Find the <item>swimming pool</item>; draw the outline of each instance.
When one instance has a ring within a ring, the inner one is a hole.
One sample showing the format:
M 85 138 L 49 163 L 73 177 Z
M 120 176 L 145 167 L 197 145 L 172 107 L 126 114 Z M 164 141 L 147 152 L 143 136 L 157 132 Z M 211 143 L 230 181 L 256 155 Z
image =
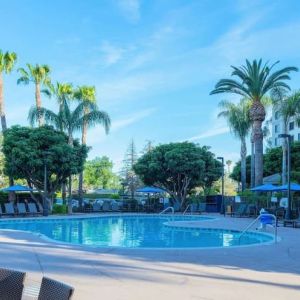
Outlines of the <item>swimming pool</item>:
M 61 242 L 82 245 L 102 247 L 145 248 L 198 248 L 221 247 L 227 247 L 258 244 L 270 242 L 274 239 L 272 236 L 264 234 L 248 232 L 240 239 L 240 231 L 220 229 L 202 228 L 185 228 L 180 225 L 181 221 L 202 221 L 214 219 L 212 218 L 199 216 L 185 216 L 131 215 L 104 215 L 97 217 L 71 218 L 27 219 L 21 219 L 17 220 L 13 219 L 0 221 L 0 229 L 9 229 L 27 231 L 43 235 L 53 240 Z M 175 226 L 169 226 L 168 221 L 176 221 Z

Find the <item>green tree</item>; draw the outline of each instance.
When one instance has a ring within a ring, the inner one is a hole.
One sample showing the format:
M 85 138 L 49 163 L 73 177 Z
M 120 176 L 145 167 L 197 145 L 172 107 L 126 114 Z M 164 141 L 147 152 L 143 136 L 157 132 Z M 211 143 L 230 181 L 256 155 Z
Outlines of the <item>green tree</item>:
M 134 199 L 134 195 L 136 190 L 141 184 L 140 178 L 139 177 L 136 173 L 134 169 L 134 165 L 137 163 L 138 157 L 134 141 L 132 140 L 129 145 L 125 155 L 125 159 L 123 161 L 123 166 L 121 171 L 122 183 L 126 191 L 131 194 L 131 199 Z
M 84 167 L 84 184 L 85 188 L 93 188 L 114 189 L 120 189 L 120 184 L 119 179 L 117 175 L 113 173 L 113 163 L 108 157 L 105 156 L 101 157 L 97 157 L 92 160 L 87 161 Z
M 3 53 L 1 49 L 0 52 L 0 114 L 1 120 L 2 132 L 3 132 L 7 129 L 7 125 L 5 111 L 4 99 L 3 88 L 3 73 L 10 74 L 13 69 L 17 59 L 17 54 L 13 52 L 7 52 Z
M 232 102 L 224 101 L 220 102 L 219 106 L 222 110 L 218 116 L 226 119 L 232 133 L 240 140 L 241 144 L 241 148 L 240 152 L 241 158 L 241 176 L 242 190 L 246 189 L 246 158 L 247 154 L 246 139 L 249 133 L 251 128 L 251 124 L 249 114 L 250 104 L 248 100 L 242 99 L 238 104 L 230 103 Z
M 134 166 L 134 170 L 140 177 L 143 182 L 148 185 L 152 185 L 160 187 L 168 191 L 173 198 L 175 202 L 179 203 L 181 207 L 185 206 L 187 196 L 195 187 L 211 187 L 215 181 L 219 179 L 222 173 L 222 165 L 209 150 L 209 148 L 205 146 L 201 147 L 193 143 L 184 142 L 182 143 L 172 143 L 157 146 L 149 152 L 145 153 L 137 162 Z
M 263 139 L 262 124 L 265 119 L 265 115 L 266 115 L 264 106 L 262 102 L 263 97 L 275 87 L 282 88 L 290 90 L 290 88 L 285 81 L 290 80 L 289 72 L 298 71 L 297 67 L 288 67 L 272 72 L 274 66 L 278 64 L 278 61 L 270 66 L 268 63 L 263 64 L 261 59 L 258 61 L 254 59 L 252 63 L 246 59 L 246 65 L 239 67 L 232 66 L 233 71 L 231 75 L 236 77 L 238 79 L 222 79 L 215 85 L 215 89 L 210 94 L 228 93 L 232 93 L 240 95 L 251 100 L 252 102 L 250 110 L 250 118 L 252 122 L 253 129 L 252 130 L 253 140 L 255 147 L 255 185 L 259 185 L 262 184 L 263 176 Z
M 107 135 L 110 129 L 111 121 L 109 115 L 104 111 L 99 110 L 96 103 L 96 91 L 95 87 L 91 86 L 80 86 L 75 90 L 74 95 L 75 99 L 79 100 L 84 105 L 83 112 L 83 123 L 81 128 L 82 136 L 82 144 L 86 146 L 88 128 L 92 127 L 99 124 L 103 126 Z M 79 192 L 80 206 L 82 206 L 83 190 L 83 173 L 79 173 L 79 183 L 78 190 Z
M 47 186 L 48 198 L 52 198 L 55 192 L 59 190 L 61 186 L 71 174 L 76 174 L 82 170 L 87 154 L 87 148 L 79 144 L 77 140 L 73 141 L 73 145 L 69 145 L 68 138 L 65 134 L 55 130 L 49 126 L 44 126 L 36 128 L 31 128 L 18 126 L 14 126 L 4 132 L 3 151 L 5 157 L 5 174 L 11 176 L 15 179 L 25 179 L 30 187 L 34 187 L 42 194 L 44 179 L 44 166 L 47 165 Z
M 35 84 L 35 93 L 36 107 L 38 111 L 42 108 L 41 93 L 41 87 L 49 87 L 51 86 L 50 73 L 50 69 L 48 65 L 42 65 L 36 64 L 35 66 L 30 64 L 26 64 L 27 68 L 19 68 L 18 71 L 19 72 L 21 76 L 17 81 L 18 84 L 24 84 L 26 85 L 32 82 Z M 43 125 L 43 120 L 42 115 L 38 114 L 38 122 L 39 126 Z
M 287 94 L 286 90 L 278 88 L 273 89 L 271 94 L 274 106 L 274 108 L 278 113 L 281 118 L 282 122 L 281 134 L 288 134 L 289 129 L 288 128 L 290 121 L 292 117 L 296 117 L 296 119 L 299 119 L 300 113 L 299 109 L 300 107 L 300 92 L 296 92 L 290 95 Z M 287 141 L 283 139 L 282 146 L 282 184 L 286 184 L 287 176 L 287 159 L 286 161 L 287 155 Z

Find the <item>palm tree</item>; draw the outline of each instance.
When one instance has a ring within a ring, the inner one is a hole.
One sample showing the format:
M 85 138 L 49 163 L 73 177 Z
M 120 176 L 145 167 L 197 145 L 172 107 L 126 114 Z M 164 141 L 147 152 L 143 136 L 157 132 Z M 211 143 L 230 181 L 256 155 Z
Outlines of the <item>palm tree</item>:
M 26 85 L 32 82 L 35 84 L 35 92 L 36 106 L 38 110 L 41 109 L 42 105 L 41 98 L 41 88 L 42 86 L 46 87 L 50 87 L 51 83 L 50 76 L 49 78 L 50 73 L 50 69 L 48 65 L 40 65 L 36 64 L 35 66 L 30 64 L 27 64 L 27 70 L 24 68 L 19 68 L 18 70 L 21 75 L 21 76 L 17 81 L 18 84 L 26 84 Z M 43 125 L 44 122 L 41 114 L 39 114 L 38 117 L 38 122 L 39 126 Z
M 12 70 L 16 62 L 17 58 L 17 54 L 13 52 L 7 52 L 3 53 L 1 49 L 0 52 L 0 114 L 1 120 L 2 132 L 4 132 L 7 128 L 7 124 L 6 119 L 4 106 L 3 85 L 3 77 L 2 73 L 4 72 L 7 74 L 11 73 Z
M 233 71 L 231 75 L 237 77 L 237 80 L 231 79 L 222 79 L 216 84 L 214 90 L 209 94 L 227 93 L 231 93 L 240 95 L 251 100 L 250 117 L 253 128 L 253 140 L 255 147 L 255 185 L 259 185 L 262 184 L 263 178 L 263 139 L 262 124 L 265 119 L 265 115 L 266 115 L 264 106 L 261 102 L 262 98 L 270 92 L 274 87 L 278 87 L 290 90 L 290 88 L 285 81 L 290 80 L 289 72 L 298 71 L 298 68 L 294 67 L 286 67 L 276 71 L 272 71 L 275 65 L 279 63 L 278 61 L 270 66 L 268 63 L 263 64 L 261 59 L 258 61 L 254 59 L 252 63 L 246 59 L 246 65 L 239 67 L 232 66 Z
M 246 139 L 250 131 L 251 126 L 250 115 L 249 113 L 250 109 L 250 103 L 247 99 L 243 99 L 237 104 L 235 104 L 227 101 L 223 101 L 219 103 L 219 108 L 223 109 L 218 115 L 218 117 L 223 117 L 226 119 L 231 131 L 234 135 L 240 139 L 241 143 L 241 153 L 240 151 L 241 159 L 241 176 L 242 190 L 246 189 L 246 158 L 247 154 Z
M 278 111 L 280 117 L 282 121 L 282 128 L 281 133 L 288 134 L 289 129 L 288 128 L 291 118 L 296 117 L 294 118 L 299 119 L 300 115 L 300 110 L 299 112 L 300 104 L 300 92 L 295 92 L 288 96 L 287 91 L 279 88 L 276 88 L 272 90 L 271 94 L 275 110 Z M 282 145 L 282 185 L 286 184 L 287 178 L 287 144 L 286 140 L 283 140 Z
M 106 135 L 109 131 L 111 122 L 109 115 L 105 112 L 98 109 L 96 102 L 96 92 L 95 87 L 91 86 L 80 86 L 75 90 L 74 95 L 75 99 L 80 100 L 84 108 L 82 130 L 82 144 L 86 146 L 87 134 L 87 129 L 98 124 L 103 125 L 106 133 Z M 79 194 L 80 208 L 82 207 L 83 189 L 83 171 L 79 175 L 79 184 L 78 188 Z
M 227 168 L 227 172 L 229 177 L 230 172 L 230 168 L 232 164 L 232 161 L 231 160 L 227 160 L 226 162 Z

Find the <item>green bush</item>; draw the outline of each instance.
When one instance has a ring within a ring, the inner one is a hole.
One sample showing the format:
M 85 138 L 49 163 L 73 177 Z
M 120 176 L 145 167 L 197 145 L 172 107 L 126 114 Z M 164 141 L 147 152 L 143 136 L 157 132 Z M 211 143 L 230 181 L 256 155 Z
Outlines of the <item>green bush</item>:
M 66 214 L 67 212 L 67 206 L 65 205 L 60 205 L 54 204 L 53 206 L 52 213 L 55 214 Z

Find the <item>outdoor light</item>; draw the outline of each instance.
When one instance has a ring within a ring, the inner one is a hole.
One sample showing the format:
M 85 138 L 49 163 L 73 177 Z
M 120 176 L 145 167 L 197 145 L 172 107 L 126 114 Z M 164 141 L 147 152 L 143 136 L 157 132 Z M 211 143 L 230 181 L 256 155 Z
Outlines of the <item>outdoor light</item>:
M 221 160 L 222 164 L 222 202 L 221 207 L 222 211 L 221 213 L 223 212 L 225 218 L 226 213 L 225 215 L 225 203 L 224 199 L 225 201 L 224 196 L 224 157 L 217 157 L 218 160 Z
M 288 192 L 288 206 L 286 212 L 286 216 L 284 217 L 288 220 L 291 219 L 291 185 L 290 181 L 291 165 L 291 146 L 292 136 L 289 134 L 279 134 L 278 137 L 281 138 L 287 139 L 288 141 L 287 146 L 288 144 L 288 150 L 287 159 L 288 167 L 287 165 L 288 171 Z

